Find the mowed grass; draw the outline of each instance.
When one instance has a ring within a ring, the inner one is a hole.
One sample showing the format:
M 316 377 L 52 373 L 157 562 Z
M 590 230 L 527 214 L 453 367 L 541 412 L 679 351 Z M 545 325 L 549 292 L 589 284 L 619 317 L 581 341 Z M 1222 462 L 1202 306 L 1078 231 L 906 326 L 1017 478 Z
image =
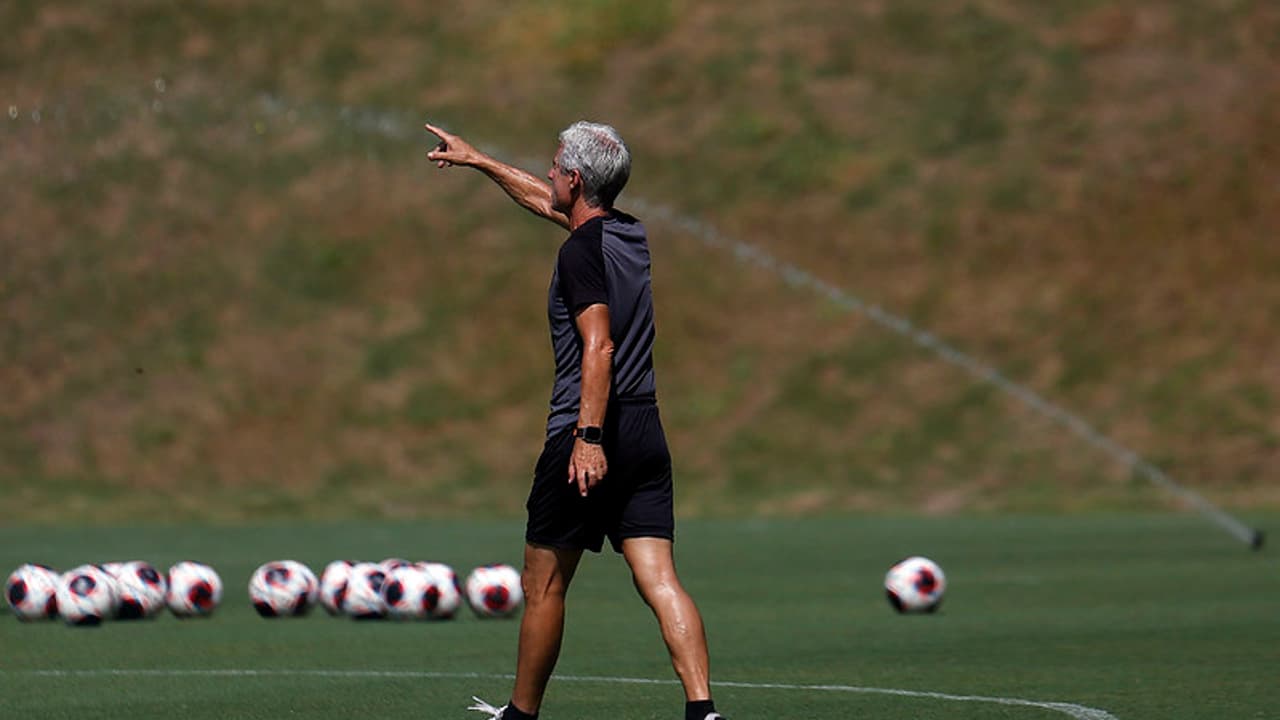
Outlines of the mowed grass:
M 1083 714 L 1091 707 L 1120 718 L 1274 718 L 1280 625 L 1275 616 L 1280 578 L 1271 552 L 1253 553 L 1194 516 L 920 518 L 841 518 L 684 522 L 677 542 L 678 564 L 708 623 L 719 705 L 733 718 L 998 718 L 1107 717 Z M 521 526 L 512 522 L 426 522 L 418 523 L 85 529 L 11 528 L 0 530 L 0 562 L 6 570 L 31 560 L 66 568 L 82 562 L 142 558 L 164 567 L 180 559 L 199 559 L 218 568 L 227 587 L 223 605 L 211 619 L 181 621 L 167 615 L 155 620 L 83 629 L 0 617 L 0 717 L 89 719 L 176 716 L 187 718 L 378 717 L 463 718 L 472 693 L 500 703 L 509 691 L 518 622 L 481 621 L 465 613 L 454 621 L 433 623 L 355 622 L 318 613 L 299 619 L 263 620 L 249 606 L 245 586 L 254 566 L 288 556 L 320 568 L 331 559 L 401 557 L 447 561 L 462 573 L 483 562 L 519 562 Z M 564 653 L 542 714 L 546 719 L 608 717 L 630 720 L 680 717 L 681 699 L 652 619 L 632 589 L 619 557 L 587 556 L 572 592 Z M 908 554 L 929 554 L 946 569 L 951 586 L 941 612 L 931 616 L 895 616 L 883 598 L 881 579 L 890 563 Z M 621 678 L 660 680 L 653 684 L 622 682 Z M 1071 704 L 1060 708 L 1009 701 Z

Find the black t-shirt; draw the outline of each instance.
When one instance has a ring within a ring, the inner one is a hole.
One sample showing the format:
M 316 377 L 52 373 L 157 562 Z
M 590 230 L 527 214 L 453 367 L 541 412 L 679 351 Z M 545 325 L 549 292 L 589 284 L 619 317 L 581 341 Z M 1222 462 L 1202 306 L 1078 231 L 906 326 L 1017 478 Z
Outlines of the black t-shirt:
M 605 217 L 592 219 L 573 231 L 560 248 L 549 291 L 548 312 L 555 363 L 555 377 L 547 426 L 549 436 L 577 422 L 581 391 L 581 361 L 582 341 L 575 322 L 576 313 L 593 304 L 604 303 L 609 307 L 610 332 L 614 347 L 610 402 L 636 403 L 655 402 L 656 392 L 652 354 L 655 335 L 649 251 L 644 227 L 637 219 L 615 210 Z

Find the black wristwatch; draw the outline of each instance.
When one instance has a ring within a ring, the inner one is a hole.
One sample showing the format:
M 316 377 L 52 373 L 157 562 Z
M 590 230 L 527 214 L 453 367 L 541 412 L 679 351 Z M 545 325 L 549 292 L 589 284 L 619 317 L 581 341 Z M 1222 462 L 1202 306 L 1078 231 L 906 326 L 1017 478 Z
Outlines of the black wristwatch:
M 603 431 L 601 427 L 597 426 L 581 426 L 574 429 L 574 437 L 581 438 L 584 442 L 597 445 L 602 444 L 603 438 Z

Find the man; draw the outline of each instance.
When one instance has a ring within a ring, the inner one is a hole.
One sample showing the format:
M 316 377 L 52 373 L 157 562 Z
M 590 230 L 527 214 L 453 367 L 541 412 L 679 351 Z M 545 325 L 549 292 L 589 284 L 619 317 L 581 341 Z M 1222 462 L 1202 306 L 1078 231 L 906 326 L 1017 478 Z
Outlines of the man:
M 629 177 L 631 155 L 617 131 L 606 125 L 578 122 L 563 131 L 546 182 L 480 152 L 462 139 L 428 123 L 425 127 L 442 141 L 426 155 L 440 167 L 465 166 L 480 170 L 521 206 L 570 230 L 552 273 L 548 309 L 555 360 L 555 376 L 544 449 L 538 461 L 529 498 L 522 582 L 526 600 L 519 636 L 516 676 L 509 703 L 500 709 L 478 700 L 473 708 L 505 720 L 536 719 L 560 650 L 564 627 L 565 595 L 584 551 L 601 552 L 605 536 L 630 566 L 636 588 L 655 615 L 686 696 L 686 720 L 720 720 L 710 696 L 708 652 L 701 615 L 677 578 L 672 551 L 674 528 L 671 461 L 658 413 L 652 353 L 655 334 L 646 231 L 636 219 L 612 208 Z

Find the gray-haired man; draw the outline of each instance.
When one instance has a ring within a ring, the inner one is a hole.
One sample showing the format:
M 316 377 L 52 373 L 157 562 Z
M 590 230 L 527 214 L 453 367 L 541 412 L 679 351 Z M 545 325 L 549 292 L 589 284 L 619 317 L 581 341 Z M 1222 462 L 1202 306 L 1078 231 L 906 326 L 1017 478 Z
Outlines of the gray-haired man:
M 546 182 L 476 150 L 462 139 L 428 123 L 425 128 L 442 140 L 427 156 L 440 167 L 465 166 L 481 170 L 521 206 L 570 230 L 554 268 L 547 302 L 555 360 L 555 376 L 544 449 L 538 461 L 529 497 L 523 577 L 526 605 L 520 628 L 516 676 L 510 702 L 500 709 L 478 700 L 474 708 L 505 720 L 536 718 L 560 651 L 564 627 L 565 595 L 584 550 L 601 551 L 605 536 L 630 566 L 637 589 L 655 614 L 686 695 L 686 720 L 720 720 L 710 697 L 708 652 L 701 615 L 677 578 L 672 551 L 674 532 L 671 461 L 658 413 L 652 354 L 655 335 L 648 244 L 642 224 L 612 206 L 630 176 L 630 154 L 620 135 L 610 126 L 579 121 L 563 131 Z

